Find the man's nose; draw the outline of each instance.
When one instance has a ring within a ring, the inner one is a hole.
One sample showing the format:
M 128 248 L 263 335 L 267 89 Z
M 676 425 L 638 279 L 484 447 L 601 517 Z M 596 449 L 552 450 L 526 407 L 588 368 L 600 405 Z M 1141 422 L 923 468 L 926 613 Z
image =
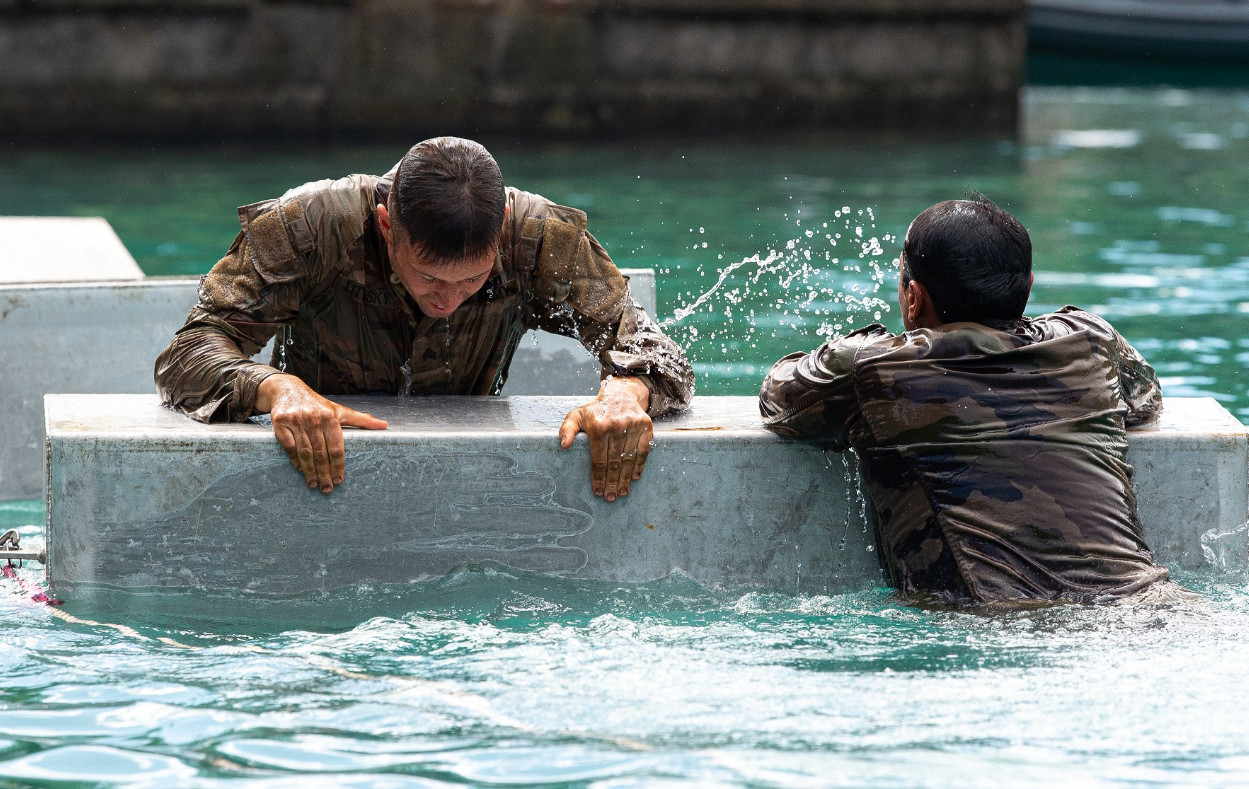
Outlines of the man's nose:
M 459 288 L 453 285 L 439 288 L 436 292 L 436 296 L 438 300 L 445 309 L 454 309 L 462 303 L 464 298 Z

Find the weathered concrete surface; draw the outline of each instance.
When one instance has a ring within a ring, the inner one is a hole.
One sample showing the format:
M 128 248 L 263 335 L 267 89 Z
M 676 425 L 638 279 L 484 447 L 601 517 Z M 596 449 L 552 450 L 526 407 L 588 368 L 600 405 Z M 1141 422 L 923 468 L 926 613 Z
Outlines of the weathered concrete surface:
M 48 392 L 119 393 L 153 393 L 153 365 L 157 354 L 165 347 L 195 301 L 197 281 L 185 279 L 152 279 L 123 282 L 26 285 L 0 285 L 0 403 L 4 403 L 4 418 L 0 422 L 0 500 L 38 497 L 43 486 L 43 397 Z
M 1249 429 L 1212 398 L 1165 398 L 1164 415 L 1156 425 L 1129 432 L 1130 446 L 1127 459 L 1136 469 L 1135 489 L 1148 543 L 1160 561 L 1187 567 L 1204 565 L 1201 536 L 1211 531 L 1223 535 L 1214 541 L 1225 555 L 1229 567 L 1243 567 L 1249 557 L 1244 526 L 1249 518 Z
M 0 217 L 0 283 L 36 283 L 122 280 L 143 278 L 144 274 L 107 221 L 99 217 L 6 217 Z
M 346 402 L 390 420 L 389 431 L 349 431 L 347 481 L 329 497 L 307 490 L 264 424 L 204 426 L 160 408 L 152 396 L 48 396 L 49 453 L 48 575 L 57 588 L 83 595 L 95 587 L 197 587 L 291 593 L 366 582 L 399 583 L 444 574 L 463 563 L 492 561 L 525 570 L 578 578 L 644 582 L 680 569 L 702 583 L 830 593 L 881 581 L 852 461 L 780 439 L 760 427 L 754 397 L 699 397 L 689 413 L 657 423 L 654 448 L 642 479 L 628 497 L 610 505 L 590 495 L 584 435 L 567 453 L 558 449 L 556 429 L 575 398 L 350 398 Z M 1211 399 L 1170 400 L 1162 424 L 1130 435 L 1143 522 L 1160 561 L 1177 566 L 1200 566 L 1202 533 L 1234 531 L 1249 511 L 1249 433 Z
M 43 485 L 43 395 L 53 392 L 100 393 L 148 393 L 154 391 L 153 364 L 197 299 L 198 278 L 153 278 L 130 281 L 7 285 L 0 282 L 0 403 L 4 403 L 5 417 L 0 423 L 0 500 L 38 497 Z M 505 390 L 506 394 L 593 395 L 598 389 L 599 364 L 575 341 L 541 332 L 525 336 L 514 358 Z M 655 283 L 653 270 L 626 269 L 635 298 L 653 315 L 655 307 Z M 256 358 L 268 362 L 272 354 L 266 348 Z
M 414 140 L 423 135 L 455 133 L 471 136 L 524 132 L 570 136 L 653 131 L 712 132 L 806 128 L 948 129 L 992 133 L 1014 130 L 1025 55 L 1024 0 L 585 0 L 368 0 L 268 2 L 264 0 L 92 0 L 72 4 L 56 0 L 0 0 L 0 117 L 6 118 L 0 136 L 16 139 L 135 137 L 249 138 L 259 133 L 307 136 L 384 135 Z

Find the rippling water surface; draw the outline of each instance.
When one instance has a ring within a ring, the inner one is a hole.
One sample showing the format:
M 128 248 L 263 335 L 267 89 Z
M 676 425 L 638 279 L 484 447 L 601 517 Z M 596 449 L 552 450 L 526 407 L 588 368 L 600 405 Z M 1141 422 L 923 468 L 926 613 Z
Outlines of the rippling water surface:
M 566 581 L 489 565 L 466 567 L 438 581 L 267 601 L 242 594 L 166 593 L 146 608 L 132 597 L 52 608 L 32 602 L 12 584 L 0 588 L 5 680 L 0 685 L 0 785 L 325 786 L 557 785 L 562 786 L 1001 786 L 1242 785 L 1248 778 L 1249 662 L 1244 659 L 1249 593 L 1244 575 L 1184 576 L 1204 599 L 1168 607 L 1112 608 L 1053 607 L 1010 613 L 931 610 L 902 605 L 878 587 L 831 597 L 707 589 L 679 576 L 639 585 Z M 26 568 L 18 574 L 33 587 L 40 573 Z
M 280 599 L 200 593 L 107 597 L 52 608 L 29 600 L 42 575 L 30 566 L 1 587 L 0 786 L 438 786 L 446 784 L 600 786 L 1231 786 L 1249 783 L 1248 578 L 1214 571 L 1180 577 L 1203 599 L 1167 607 L 1111 608 L 1054 607 L 1008 613 L 930 610 L 901 604 L 879 587 L 827 598 L 704 588 L 679 576 L 640 585 L 574 582 L 473 565 L 439 581 Z M 591 227 L 621 264 L 658 268 L 660 316 L 692 350 L 703 393 L 753 394 L 763 369 L 779 355 L 876 316 L 897 327 L 892 262 L 909 219 L 935 201 L 979 189 L 1021 217 L 1035 239 L 1037 282 L 1031 313 L 1073 302 L 1103 312 L 1156 364 L 1169 395 L 1212 395 L 1249 423 L 1249 104 L 1249 95 L 1232 91 L 1044 89 L 1027 92 L 1021 139 L 917 144 L 897 141 L 494 147 L 510 183 L 590 211 Z M 387 147 L 285 151 L 38 152 L 0 156 L 0 213 L 104 215 L 149 273 L 200 273 L 212 264 L 237 232 L 233 209 L 314 177 L 385 170 L 402 152 Z M 40 503 L 0 504 L 0 523 L 39 536 Z

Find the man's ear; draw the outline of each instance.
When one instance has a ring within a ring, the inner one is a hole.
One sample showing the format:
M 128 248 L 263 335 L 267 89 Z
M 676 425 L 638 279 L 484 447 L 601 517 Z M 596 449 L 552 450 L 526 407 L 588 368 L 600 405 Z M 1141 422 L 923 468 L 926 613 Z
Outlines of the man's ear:
M 935 306 L 927 289 L 918 280 L 912 279 L 904 286 L 902 304 L 904 325 L 913 328 L 935 328 L 942 324 L 936 313 Z
M 376 207 L 376 212 L 384 238 L 389 246 L 392 242 L 392 227 L 387 207 L 383 204 L 379 203 Z
M 926 295 L 926 291 L 917 280 L 911 279 L 903 287 L 902 309 L 904 321 L 907 326 L 917 326 L 916 322 L 921 312 L 921 298 Z

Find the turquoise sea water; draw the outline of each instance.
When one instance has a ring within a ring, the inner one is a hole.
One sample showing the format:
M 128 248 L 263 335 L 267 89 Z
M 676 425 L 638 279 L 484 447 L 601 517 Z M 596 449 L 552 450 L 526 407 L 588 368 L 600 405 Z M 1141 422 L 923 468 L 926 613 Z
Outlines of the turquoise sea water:
M 1024 93 L 1020 138 L 938 142 L 875 138 L 729 143 L 665 141 L 633 144 L 545 146 L 491 143 L 509 183 L 588 211 L 591 229 L 622 266 L 654 267 L 659 273 L 659 317 L 669 319 L 710 290 L 726 269 L 738 266 L 696 312 L 670 328 L 694 356 L 703 394 L 753 394 L 768 364 L 791 350 L 817 346 L 821 331 L 871 321 L 878 305 L 847 304 L 847 299 L 883 299 L 882 320 L 896 328 L 894 261 L 908 223 L 925 206 L 978 189 L 1018 215 L 1034 240 L 1037 284 L 1029 310 L 1033 315 L 1071 302 L 1104 313 L 1157 366 L 1168 394 L 1216 396 L 1244 422 L 1249 416 L 1249 225 L 1249 92 L 1203 89 L 1032 88 Z M 225 251 L 238 229 L 236 206 L 265 199 L 307 180 L 388 169 L 404 152 L 400 147 L 275 150 L 213 149 L 14 153 L 0 156 L 0 214 L 103 215 L 149 274 L 202 274 Z
M 567 581 L 485 565 L 466 567 L 438 581 L 273 600 L 244 595 L 166 594 L 150 614 L 114 621 L 100 608 L 63 607 L 80 621 L 70 623 L 6 585 L 0 588 L 5 678 L 0 685 L 0 786 L 374 787 L 499 786 L 1000 787 L 1243 786 L 1248 779 L 1249 663 L 1244 658 L 1249 602 L 1244 575 L 1181 575 L 1204 599 L 1170 607 L 1056 607 L 1006 613 L 934 610 L 902 605 L 879 587 L 831 597 L 801 597 L 756 590 L 709 590 L 679 576 L 636 585 Z M 33 585 L 39 572 L 28 568 L 19 574 Z
M 120 618 L 105 603 L 44 606 L 28 599 L 42 575 L 30 565 L 17 572 L 23 584 L 1 581 L 0 786 L 381 787 L 486 786 L 1239 786 L 1249 783 L 1249 659 L 1249 577 L 1215 570 L 1179 576 L 1203 599 L 1165 607 L 1047 608 L 1007 613 L 937 610 L 900 604 L 882 587 L 828 597 L 703 588 L 680 575 L 637 585 L 566 581 L 482 564 L 435 581 L 279 599 L 197 592 L 165 595 Z M 581 146 L 493 146 L 510 183 L 588 210 L 594 232 L 621 264 L 658 268 L 660 313 L 695 356 L 702 393 L 749 394 L 774 358 L 880 312 L 894 326 L 892 260 L 909 219 L 930 203 L 978 188 L 1018 215 L 1032 232 L 1038 266 L 1032 313 L 1071 302 L 1104 312 L 1156 364 L 1169 395 L 1213 395 L 1249 423 L 1249 207 L 1249 94 L 1232 91 L 1045 89 L 1027 92 L 1020 139 L 914 143 L 887 139 Z M 268 153 L 252 150 L 33 152 L 0 156 L 0 214 L 104 215 L 149 274 L 202 273 L 237 232 L 233 208 L 311 178 L 388 168 L 402 151 L 386 148 L 335 148 Z M 39 536 L 41 503 L 0 503 L 0 527 L 19 526 L 27 542 Z

